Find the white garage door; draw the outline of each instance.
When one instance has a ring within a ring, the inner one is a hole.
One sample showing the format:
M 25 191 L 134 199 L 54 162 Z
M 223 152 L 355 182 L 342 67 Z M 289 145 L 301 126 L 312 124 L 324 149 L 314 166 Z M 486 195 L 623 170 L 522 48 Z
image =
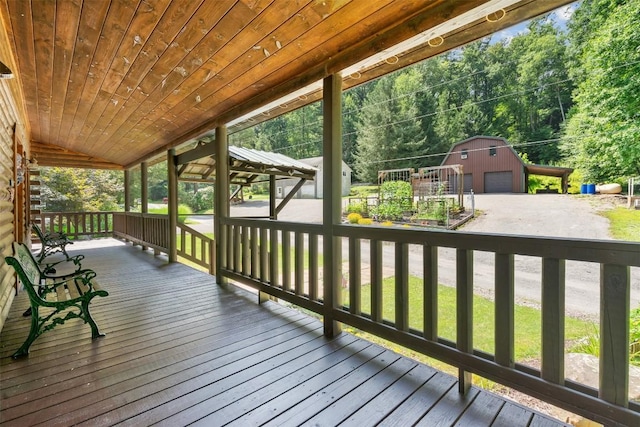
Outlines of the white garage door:
M 485 193 L 509 193 L 513 192 L 513 180 L 512 171 L 505 171 L 503 172 L 486 172 L 484 178 L 484 187 Z

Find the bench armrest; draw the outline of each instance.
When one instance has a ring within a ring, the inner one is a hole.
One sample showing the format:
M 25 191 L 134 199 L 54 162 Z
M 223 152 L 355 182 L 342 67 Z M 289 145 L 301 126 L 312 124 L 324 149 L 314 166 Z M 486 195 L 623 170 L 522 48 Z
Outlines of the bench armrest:
M 90 292 L 94 291 L 93 290 L 93 286 L 91 280 L 95 278 L 96 274 L 93 270 L 89 269 L 85 269 L 83 270 L 79 270 L 76 274 L 72 275 L 68 275 L 63 277 L 53 277 L 48 279 L 54 280 L 58 279 L 60 281 L 57 281 L 41 284 L 38 286 L 46 288 L 51 291 L 53 291 L 60 286 L 63 286 L 69 282 L 74 281 L 78 279 L 82 280 L 83 283 L 88 286 Z
M 46 278 L 63 278 L 74 275 L 78 274 L 82 269 L 81 261 L 85 258 L 83 254 L 76 255 L 66 260 L 56 261 L 58 262 L 42 264 L 42 275 Z M 56 268 L 59 266 L 64 266 L 69 262 L 73 262 L 76 266 L 74 271 L 66 274 L 56 275 Z

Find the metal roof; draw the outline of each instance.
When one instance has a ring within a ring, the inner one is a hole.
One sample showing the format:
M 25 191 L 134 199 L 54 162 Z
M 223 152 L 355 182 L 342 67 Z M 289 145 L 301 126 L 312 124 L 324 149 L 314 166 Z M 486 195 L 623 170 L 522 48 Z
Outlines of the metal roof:
M 317 168 L 279 153 L 275 153 L 233 146 L 229 146 L 229 164 L 230 180 L 231 184 L 246 185 L 268 181 L 270 176 L 274 176 L 278 179 L 299 178 L 297 179 L 311 180 L 315 178 Z M 202 144 L 190 151 L 177 155 L 178 174 L 180 180 L 200 182 L 215 182 L 215 169 L 216 159 L 213 153 L 214 142 L 206 144 Z

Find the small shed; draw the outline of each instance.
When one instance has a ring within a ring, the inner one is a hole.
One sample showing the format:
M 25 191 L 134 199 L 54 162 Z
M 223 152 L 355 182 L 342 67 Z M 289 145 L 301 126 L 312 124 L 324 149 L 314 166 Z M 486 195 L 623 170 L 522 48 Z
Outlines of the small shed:
M 574 169 L 561 167 L 531 164 L 525 164 L 521 158 L 504 138 L 487 136 L 475 136 L 453 145 L 442 162 L 442 166 L 462 165 L 464 172 L 464 191 L 468 192 L 472 190 L 476 193 L 526 193 L 528 188 L 528 181 L 529 175 L 538 175 L 558 177 L 561 179 L 561 192 L 566 193 L 568 189 L 568 178 Z
M 314 198 L 318 199 L 323 198 L 323 157 L 311 157 L 313 158 L 300 159 L 297 161 L 309 166 L 316 171 L 315 178 L 307 181 L 302 186 L 297 192 L 295 198 Z M 342 196 L 346 196 L 350 194 L 352 169 L 342 160 Z M 281 198 L 290 191 L 296 184 L 296 180 L 283 179 L 278 182 L 277 186 L 276 197 Z

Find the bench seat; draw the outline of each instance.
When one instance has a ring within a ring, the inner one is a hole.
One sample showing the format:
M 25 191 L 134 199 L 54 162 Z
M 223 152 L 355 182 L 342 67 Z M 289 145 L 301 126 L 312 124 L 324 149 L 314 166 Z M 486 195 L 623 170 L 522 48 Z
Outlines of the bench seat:
M 79 269 L 69 274 L 61 276 L 54 276 L 42 270 L 27 247 L 21 243 L 13 243 L 14 256 L 5 258 L 6 262 L 14 268 L 30 299 L 30 309 L 27 315 L 31 315 L 31 326 L 29 334 L 23 345 L 12 355 L 13 359 L 28 355 L 30 346 L 40 335 L 73 318 L 79 318 L 90 325 L 92 333 L 92 339 L 103 336 L 100 332 L 89 310 L 89 304 L 94 297 L 99 296 L 103 297 L 109 295 L 106 291 L 102 290 L 95 279 L 96 273 L 89 269 Z

